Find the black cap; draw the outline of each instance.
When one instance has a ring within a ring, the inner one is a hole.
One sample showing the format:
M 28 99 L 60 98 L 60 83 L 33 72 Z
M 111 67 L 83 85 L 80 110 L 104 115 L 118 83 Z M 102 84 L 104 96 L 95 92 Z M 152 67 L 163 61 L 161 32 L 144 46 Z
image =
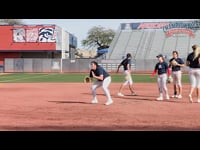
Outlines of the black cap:
M 197 50 L 195 49 L 199 46 L 195 44 L 195 45 L 192 46 L 192 49 L 195 50 Z
M 156 56 L 157 58 L 164 57 L 162 56 L 164 55 L 160 54 Z
M 126 57 L 128 57 L 126 58 L 132 57 L 130 53 L 127 53 Z

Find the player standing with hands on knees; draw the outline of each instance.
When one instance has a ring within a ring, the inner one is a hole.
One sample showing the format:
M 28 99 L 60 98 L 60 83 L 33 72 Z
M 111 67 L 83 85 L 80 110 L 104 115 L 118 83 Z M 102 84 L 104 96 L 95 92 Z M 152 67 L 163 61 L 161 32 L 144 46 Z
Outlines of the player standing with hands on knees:
M 130 53 L 127 53 L 126 57 L 118 66 L 116 73 L 118 73 L 120 67 L 123 66 L 124 72 L 123 71 L 124 77 L 124 81 L 120 87 L 118 94 L 118 96 L 124 96 L 124 94 L 122 94 L 122 92 L 123 88 L 127 85 L 129 85 L 129 88 L 131 92 L 131 96 L 132 94 L 133 96 L 137 94 L 134 92 L 133 86 L 132 88 L 133 82 L 131 74 L 131 61 L 132 57 Z
M 96 94 L 96 89 L 102 86 L 104 92 L 107 98 L 107 103 L 106 101 L 105 105 L 109 105 L 113 103 L 113 100 L 112 99 L 108 88 L 111 82 L 111 77 L 104 69 L 104 68 L 99 65 L 98 64 L 96 61 L 93 61 L 90 63 L 91 67 L 90 74 L 90 78 L 95 79 L 96 79 L 95 83 L 94 81 L 91 88 L 92 92 L 93 100 L 92 99 L 91 103 L 94 104 L 98 103 L 98 100 Z
M 159 93 L 159 97 L 155 100 L 163 100 L 163 91 L 165 95 L 167 100 L 171 99 L 170 98 L 168 93 L 167 82 L 167 75 L 170 76 L 171 74 L 170 70 L 168 66 L 168 64 L 165 60 L 163 55 L 161 54 L 157 56 L 155 57 L 157 57 L 159 62 L 155 65 L 155 68 L 153 72 L 152 73 L 152 77 L 156 75 L 156 72 L 158 76 L 157 81 Z

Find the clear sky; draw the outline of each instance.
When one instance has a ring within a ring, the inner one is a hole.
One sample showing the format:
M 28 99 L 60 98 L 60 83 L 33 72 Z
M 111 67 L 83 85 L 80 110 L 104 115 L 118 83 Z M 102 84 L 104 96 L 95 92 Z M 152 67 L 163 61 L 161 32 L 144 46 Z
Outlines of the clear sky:
M 103 27 L 107 29 L 111 29 L 116 30 L 119 28 L 121 23 L 125 23 L 144 22 L 149 22 L 166 21 L 191 20 L 195 20 L 193 19 L 22 19 L 22 22 L 28 25 L 49 24 L 54 24 L 58 26 L 63 28 L 66 31 L 72 34 L 77 37 L 78 42 L 78 46 L 77 48 L 83 49 L 83 47 L 81 45 L 81 41 L 87 37 L 87 33 L 89 30 L 90 29 L 95 26 L 99 26 Z

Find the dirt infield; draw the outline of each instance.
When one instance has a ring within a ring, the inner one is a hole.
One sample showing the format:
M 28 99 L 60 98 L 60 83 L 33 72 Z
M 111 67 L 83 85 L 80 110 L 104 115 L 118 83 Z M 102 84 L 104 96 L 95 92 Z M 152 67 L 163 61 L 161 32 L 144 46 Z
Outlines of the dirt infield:
M 189 89 L 189 84 L 183 84 L 183 99 L 173 99 L 161 101 L 157 101 L 154 99 L 158 97 L 157 83 L 133 83 L 138 96 L 130 96 L 128 88 L 124 89 L 126 96 L 122 97 L 117 97 L 117 92 L 121 83 L 111 83 L 110 88 L 111 94 L 114 101 L 112 105 L 108 106 L 104 105 L 106 99 L 101 88 L 97 90 L 99 102 L 98 104 L 90 104 L 92 97 L 90 93 L 90 83 L 1 83 L 0 86 L 1 91 L 0 106 L 0 130 L 6 131 L 11 130 L 18 131 L 39 131 L 43 130 L 48 131 L 114 131 L 147 131 L 196 130 L 200 130 L 200 116 L 199 118 L 200 107 L 200 103 L 189 103 L 188 97 Z M 172 84 L 168 84 L 169 92 L 172 95 Z

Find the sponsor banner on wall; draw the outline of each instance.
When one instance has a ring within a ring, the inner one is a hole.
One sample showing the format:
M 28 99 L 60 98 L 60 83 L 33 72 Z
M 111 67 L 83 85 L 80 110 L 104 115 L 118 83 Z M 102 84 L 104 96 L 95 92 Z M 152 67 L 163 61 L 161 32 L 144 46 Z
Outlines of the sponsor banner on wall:
M 121 30 L 134 30 L 151 29 L 161 29 L 165 33 L 166 37 L 169 37 L 178 34 L 186 34 L 191 37 L 195 37 L 195 34 L 194 34 L 196 30 L 200 29 L 200 21 L 175 21 L 173 22 L 152 22 L 134 23 L 122 23 L 121 26 Z

